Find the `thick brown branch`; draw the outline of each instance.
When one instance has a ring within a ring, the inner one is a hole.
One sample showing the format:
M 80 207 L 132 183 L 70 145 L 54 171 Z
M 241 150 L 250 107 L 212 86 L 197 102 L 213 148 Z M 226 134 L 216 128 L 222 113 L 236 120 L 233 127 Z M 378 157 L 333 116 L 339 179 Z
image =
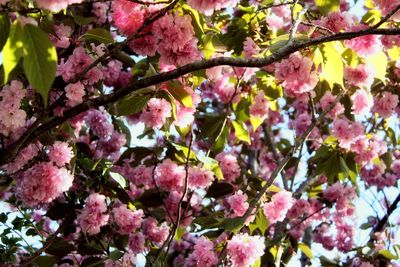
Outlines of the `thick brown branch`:
M 268 57 L 263 58 L 245 59 L 226 57 L 221 57 L 194 62 L 178 68 L 174 70 L 158 74 L 144 79 L 133 81 L 126 87 L 107 95 L 101 96 L 87 101 L 64 112 L 64 116 L 60 117 L 53 117 L 38 127 L 27 131 L 18 141 L 6 148 L 0 151 L 0 166 L 13 160 L 21 149 L 37 139 L 42 134 L 63 123 L 69 119 L 91 108 L 95 108 L 115 102 L 123 97 L 136 90 L 158 84 L 170 80 L 178 78 L 194 71 L 211 68 L 216 66 L 225 65 L 240 67 L 262 67 L 282 59 L 294 52 L 307 47 L 333 41 L 353 39 L 354 38 L 371 34 L 378 35 L 396 35 L 400 34 L 400 28 L 386 29 L 378 29 L 370 28 L 356 32 L 349 32 L 339 33 L 327 36 L 323 36 L 318 38 L 305 40 L 294 40 L 289 46 L 284 46 Z

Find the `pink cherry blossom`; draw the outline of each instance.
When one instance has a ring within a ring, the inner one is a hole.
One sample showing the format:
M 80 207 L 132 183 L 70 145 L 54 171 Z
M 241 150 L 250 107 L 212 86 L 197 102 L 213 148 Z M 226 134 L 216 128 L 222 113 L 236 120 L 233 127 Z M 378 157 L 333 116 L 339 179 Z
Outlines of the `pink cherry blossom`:
M 219 10 L 221 9 L 235 6 L 237 4 L 237 0 L 188 0 L 188 4 L 195 9 L 207 15 L 211 15 L 212 14 L 214 10 Z
M 289 58 L 282 60 L 277 66 L 275 73 L 277 79 L 282 81 L 282 85 L 284 86 L 287 91 L 288 95 L 297 95 L 311 91 L 314 88 L 318 81 L 318 78 L 315 72 L 312 71 L 313 62 L 308 58 L 303 57 L 299 52 L 297 52 L 290 55 Z
M 159 246 L 163 245 L 162 244 L 167 238 L 170 230 L 167 225 L 166 222 L 162 223 L 159 227 L 157 224 L 157 221 L 153 218 L 149 217 L 151 218 L 144 219 L 142 227 L 143 233 L 148 239 L 149 240 Z
M 124 204 L 117 207 L 112 210 L 113 216 L 114 219 L 118 227 L 118 232 L 121 234 L 128 234 L 132 233 L 141 226 L 144 214 L 142 210 L 139 210 L 133 211 L 127 208 L 128 207 Z
M 350 85 L 359 87 L 364 86 L 368 88 L 371 86 L 374 80 L 374 70 L 371 66 L 362 64 L 355 67 L 357 68 L 346 67 L 344 71 L 344 76 L 345 80 L 347 80 Z
M 68 143 L 57 141 L 50 147 L 48 154 L 49 160 L 51 161 L 58 166 L 61 167 L 70 162 L 73 156 L 72 148 L 68 145 Z
M 264 237 L 256 235 L 255 236 L 251 236 L 246 233 L 240 233 L 233 236 L 231 240 L 228 240 L 227 249 L 228 254 L 234 266 L 241 267 L 248 267 L 253 265 L 257 259 L 263 255 L 265 247 L 264 241 Z
M 250 109 L 249 111 L 252 116 L 264 119 L 267 117 L 269 108 L 269 102 L 266 98 L 264 92 L 265 91 L 260 91 L 254 99 L 254 101 L 252 105 L 251 104 Z
M 363 36 L 354 38 L 349 40 L 345 40 L 344 43 L 347 47 L 352 49 L 353 50 L 360 56 L 364 57 L 368 56 L 373 55 L 379 52 L 381 48 L 381 43 L 378 35 L 365 35 Z M 364 30 L 366 26 L 362 25 L 357 25 L 359 26 L 354 26 L 352 27 L 352 31 L 357 31 Z
M 373 98 L 371 94 L 365 90 L 361 89 L 358 89 L 351 97 L 353 114 L 358 115 L 367 115 L 370 111 L 373 105 Z
M 171 105 L 167 100 L 158 98 L 153 98 L 148 101 L 148 102 L 145 110 L 141 114 L 139 119 L 144 122 L 146 126 L 154 128 L 160 128 L 166 123 L 166 119 L 171 116 Z
M 158 165 L 155 171 L 155 179 L 157 183 L 160 188 L 166 191 L 177 191 L 181 190 L 184 185 L 185 177 L 186 174 L 184 168 L 171 161 L 170 159 L 165 159 L 162 163 L 158 164 Z
M 45 9 L 56 13 L 68 7 L 68 5 L 80 3 L 84 0 L 36 0 L 36 3 L 39 8 Z
M 215 159 L 219 162 L 220 166 L 221 169 L 224 176 L 224 179 L 229 182 L 233 182 L 240 176 L 241 170 L 236 158 L 233 154 L 229 154 L 221 153 L 217 155 Z
M 200 188 L 205 188 L 211 185 L 212 181 L 214 180 L 214 176 L 213 172 L 204 169 L 200 167 L 192 166 L 188 168 L 189 182 L 189 187 L 193 189 Z
M 244 42 L 243 45 L 244 54 L 245 58 L 251 58 L 256 55 L 260 52 L 260 49 L 256 43 L 249 37 L 247 37 Z
M 113 13 L 112 16 L 115 26 L 119 29 L 122 34 L 129 36 L 133 34 L 140 28 L 143 23 L 145 18 L 144 16 L 144 12 L 141 8 L 141 5 L 127 0 L 116 0 L 112 2 L 112 9 Z
M 20 174 L 16 183 L 16 194 L 26 206 L 33 207 L 42 203 L 49 203 L 61 194 L 69 189 L 72 185 L 74 177 L 64 168 L 59 168 L 53 165 L 53 163 L 47 162 L 41 162 L 34 165 Z
M 72 84 L 68 84 L 65 88 L 66 96 L 68 100 L 67 103 L 68 106 L 73 107 L 83 102 L 83 96 L 85 96 L 85 89 L 84 85 L 80 82 L 79 82 Z
M 399 98 L 398 95 L 395 95 L 389 92 L 384 92 L 380 98 L 375 97 L 374 101 L 374 105 L 372 109 L 372 111 L 376 112 L 377 113 L 383 118 L 389 118 L 393 113 L 399 102 Z
M 213 242 L 202 236 L 195 241 L 195 244 L 193 248 L 193 252 L 186 258 L 184 266 L 187 267 L 191 266 L 204 267 L 209 267 L 216 266 L 218 263 L 218 256 L 215 250 Z
M 332 95 L 332 93 L 328 90 L 320 100 L 320 102 L 322 110 L 325 110 L 329 108 L 331 104 L 335 101 L 336 97 Z M 344 112 L 344 107 L 340 102 L 336 104 L 327 115 L 327 117 L 333 119 L 335 118 Z
M 279 221 L 283 221 L 287 213 L 294 203 L 294 200 L 291 193 L 284 190 L 283 190 L 273 195 L 271 202 L 265 203 L 264 206 L 264 210 L 263 210 L 265 215 L 268 219 L 270 224 L 274 224 Z
M 245 194 L 240 190 L 233 195 L 227 198 L 227 203 L 229 204 L 230 208 L 233 212 L 233 214 L 235 217 L 239 217 L 244 215 L 246 211 L 249 207 L 249 203 L 247 201 L 247 195 Z
M 86 203 L 81 213 L 78 217 L 78 221 L 79 225 L 83 232 L 92 235 L 98 234 L 100 232 L 100 228 L 108 223 L 109 217 L 108 213 L 106 215 L 107 210 L 107 206 L 105 202 L 105 196 L 97 193 L 91 193 L 87 198 L 85 202 Z

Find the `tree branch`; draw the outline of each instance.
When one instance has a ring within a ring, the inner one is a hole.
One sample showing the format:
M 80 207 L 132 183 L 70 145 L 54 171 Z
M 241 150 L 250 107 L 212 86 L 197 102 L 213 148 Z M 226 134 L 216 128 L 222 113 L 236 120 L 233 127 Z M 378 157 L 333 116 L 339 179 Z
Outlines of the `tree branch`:
M 155 85 L 170 80 L 178 78 L 194 71 L 211 68 L 217 66 L 226 65 L 240 67 L 263 67 L 282 59 L 294 52 L 304 48 L 332 41 L 346 40 L 372 34 L 375 35 L 396 35 L 400 34 L 400 28 L 387 29 L 377 28 L 379 29 L 369 28 L 355 32 L 346 32 L 305 40 L 295 40 L 289 45 L 284 46 L 272 54 L 264 58 L 259 58 L 245 59 L 226 57 L 220 57 L 207 60 L 202 60 L 179 67 L 174 70 L 162 73 L 149 77 L 138 80 L 131 81 L 129 85 L 119 90 L 112 93 L 91 99 L 64 112 L 64 116 L 60 117 L 53 117 L 41 125 L 34 129 L 30 129 L 17 141 L 4 149 L 0 150 L 0 166 L 10 162 L 15 158 L 19 151 L 30 143 L 36 140 L 44 133 L 73 117 L 92 108 L 96 108 L 102 106 L 115 102 L 134 91 L 143 88 Z

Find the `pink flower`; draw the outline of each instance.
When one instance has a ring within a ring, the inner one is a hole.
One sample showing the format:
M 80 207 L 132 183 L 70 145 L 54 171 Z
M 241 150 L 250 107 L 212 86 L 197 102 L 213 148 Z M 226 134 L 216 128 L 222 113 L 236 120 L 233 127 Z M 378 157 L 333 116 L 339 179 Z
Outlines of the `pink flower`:
M 171 105 L 167 100 L 158 98 L 153 98 L 148 101 L 146 108 L 142 113 L 140 116 L 140 120 L 144 122 L 144 124 L 148 127 L 156 128 L 160 128 L 166 123 L 166 119 L 171 116 Z
M 330 91 L 328 90 L 320 100 L 320 102 L 322 110 L 325 110 L 329 108 L 334 101 L 335 101 L 336 97 L 332 95 Z M 327 115 L 327 117 L 333 119 L 335 118 L 344 112 L 344 107 L 341 103 L 337 103 L 334 107 Z
M 128 246 L 130 250 L 131 251 L 136 254 L 137 254 L 141 253 L 145 251 L 145 236 L 140 232 L 136 233 L 134 233 L 130 235 L 129 234 L 129 239 Z
M 113 133 L 109 139 L 101 139 L 97 142 L 96 147 L 94 153 L 95 158 L 107 158 L 113 160 L 115 160 L 119 158 L 121 148 L 126 144 L 126 140 L 125 135 L 117 132 L 113 132 Z
M 250 37 L 246 37 L 245 41 L 243 42 L 243 46 L 244 54 L 245 58 L 251 58 L 254 56 L 258 55 L 259 51 L 260 53 L 260 49 L 258 46 Z
M 39 152 L 40 145 L 38 143 L 34 143 L 29 145 L 20 151 L 14 161 L 4 166 L 4 169 L 10 174 L 21 170 L 23 166 L 36 156 Z
M 241 170 L 239 165 L 235 156 L 231 154 L 230 154 L 221 153 L 217 155 L 215 159 L 219 162 L 220 167 L 224 176 L 224 180 L 228 181 L 229 182 L 233 182 L 240 176 Z
M 50 147 L 48 154 L 49 160 L 56 164 L 57 166 L 61 167 L 70 162 L 73 156 L 73 153 L 71 147 L 69 147 L 68 143 L 57 141 Z
M 296 136 L 300 136 L 305 133 L 309 126 L 311 125 L 312 121 L 311 115 L 310 115 L 306 112 L 303 113 L 295 117 L 294 126 Z
M 312 71 L 313 62 L 308 58 L 303 57 L 299 52 L 297 52 L 290 55 L 289 58 L 282 60 L 277 66 L 275 73 L 277 79 L 282 81 L 282 85 L 284 86 L 287 91 L 288 95 L 297 95 L 311 91 L 316 85 L 318 81 L 318 78 L 315 72 Z
M 399 5 L 400 5 L 400 0 L 393 0 L 389 1 L 383 0 L 374 0 L 374 1 L 378 8 L 382 11 L 382 15 L 385 16 L 387 15 Z M 398 10 L 391 18 L 391 19 L 400 20 L 400 13 Z
M 374 69 L 370 66 L 362 64 L 355 67 L 357 68 L 346 67 L 344 71 L 344 77 L 348 82 L 350 85 L 355 86 L 361 87 L 364 86 L 368 88 L 371 86 L 374 80 Z
M 253 265 L 259 257 L 261 257 L 264 253 L 265 246 L 264 241 L 264 237 L 256 235 L 254 236 L 250 236 L 246 233 L 240 233 L 236 235 L 230 240 L 228 240 L 227 247 L 227 252 L 233 264 L 238 267 L 247 267 Z
M 100 232 L 100 228 L 108 223 L 109 215 L 104 213 L 108 212 L 107 211 L 107 206 L 105 202 L 105 196 L 97 193 L 92 193 L 86 198 L 85 205 L 81 213 L 78 217 L 79 226 L 80 226 L 83 232 L 92 235 L 98 234 Z
M 284 190 L 283 190 L 273 195 L 272 200 L 271 202 L 267 203 L 265 203 L 264 208 L 264 213 L 267 218 L 268 218 L 270 225 L 274 224 L 279 221 L 283 221 L 287 213 L 294 203 L 295 200 L 292 198 L 292 194 L 291 193 Z
M 358 115 L 367 115 L 371 109 L 373 105 L 373 99 L 371 94 L 365 90 L 361 89 L 359 89 L 351 96 L 352 104 L 353 114 Z
M 194 167 L 190 166 L 188 171 L 189 177 L 189 187 L 192 189 L 201 188 L 205 188 L 211 185 L 212 181 L 214 180 L 214 176 L 213 172 L 204 169 L 200 167 L 192 166 Z
M 352 49 L 354 51 L 360 56 L 364 57 L 376 54 L 377 53 L 381 50 L 381 43 L 378 35 L 365 35 L 365 36 L 353 38 L 354 39 L 346 40 L 344 42 L 345 46 Z M 353 26 L 351 30 L 356 31 L 364 30 L 365 26 L 363 25 Z
M 249 111 L 251 116 L 257 117 L 263 119 L 264 119 L 267 117 L 269 108 L 269 102 L 266 98 L 264 94 L 264 91 L 261 90 L 254 99 L 254 101 L 250 107 L 250 109 Z
M 227 198 L 227 201 L 230 207 L 233 212 L 234 217 L 238 217 L 243 216 L 249 207 L 249 203 L 247 201 L 247 195 L 245 194 L 240 190 L 233 195 Z
M 11 133 L 15 132 L 19 129 L 25 126 L 26 118 L 26 112 L 20 108 L 21 104 L 21 100 L 25 97 L 26 92 L 23 88 L 23 84 L 19 81 L 13 80 L 9 85 L 5 85 L 0 92 L 0 98 L 1 96 L 0 105 L 0 133 L 7 136 Z
M 336 33 L 341 31 L 342 30 L 346 30 L 350 28 L 355 22 L 356 21 L 356 17 L 351 14 L 347 12 L 332 12 L 327 15 L 327 16 L 322 18 L 319 22 L 318 24 L 327 28 Z
M 155 171 L 155 179 L 160 188 L 166 191 L 180 191 L 184 184 L 186 174 L 183 167 L 176 164 L 169 159 L 165 159 L 162 163 L 158 165 Z
M 269 27 L 274 31 L 287 27 L 290 24 L 291 20 L 291 14 L 290 7 L 287 5 L 281 5 L 283 6 L 279 6 L 273 7 L 271 8 L 271 12 L 268 17 L 267 15 L 266 21 Z
M 197 266 L 198 267 L 209 267 L 216 266 L 218 263 L 218 257 L 216 252 L 214 246 L 213 242 L 202 236 L 197 239 L 195 244 L 193 248 L 193 252 L 186 258 L 184 266 L 185 267 Z
M 128 43 L 131 50 L 138 54 L 146 56 L 154 56 L 157 50 L 159 41 L 157 37 L 150 32 L 147 34 L 140 38 L 138 38 Z
M 142 210 L 139 210 L 133 211 L 127 208 L 128 207 L 125 204 L 113 209 L 113 216 L 115 221 L 118 226 L 118 232 L 121 234 L 129 234 L 134 232 L 141 226 L 144 214 Z
M 351 145 L 359 138 L 364 135 L 364 127 L 361 123 L 357 122 L 351 122 L 346 119 L 338 119 L 333 122 L 332 134 L 339 140 L 339 144 L 342 148 L 349 149 L 350 149 L 350 145 Z
M 50 11 L 56 13 L 68 7 L 68 5 L 79 3 L 80 3 L 84 0 L 36 0 L 36 3 L 39 8 L 45 9 Z
M 84 47 L 78 47 L 74 49 L 72 54 L 66 62 L 64 59 L 62 59 L 57 69 L 57 74 L 62 76 L 63 80 L 67 82 L 72 79 L 78 74 L 83 73 L 86 67 L 93 63 L 94 60 L 86 53 Z M 85 85 L 92 85 L 102 79 L 102 72 L 98 67 L 94 67 L 88 71 L 84 76 L 85 79 L 81 82 Z
M 113 13 L 112 16 L 115 26 L 119 29 L 122 34 L 129 36 L 133 34 L 140 28 L 144 21 L 144 12 L 141 8 L 141 5 L 128 0 L 116 0 L 112 2 L 112 9 Z
M 16 183 L 16 194 L 26 206 L 32 207 L 42 203 L 49 203 L 54 199 L 71 187 L 74 177 L 64 168 L 58 168 L 51 163 L 47 162 L 42 162 L 34 165 L 30 168 L 20 174 Z
M 211 15 L 212 14 L 214 10 L 219 10 L 224 8 L 231 7 L 235 6 L 237 4 L 237 0 L 188 0 L 188 4 L 195 9 L 207 15 Z
M 142 225 L 143 233 L 148 239 L 149 240 L 159 246 L 161 246 L 163 242 L 167 239 L 169 233 L 169 229 L 166 223 L 166 222 L 163 223 L 159 226 L 157 226 L 157 222 L 153 217 L 152 219 L 151 217 L 144 220 Z
M 79 82 L 72 84 L 68 84 L 65 88 L 66 96 L 68 100 L 67 103 L 68 106 L 73 107 L 83 102 L 83 97 L 85 94 L 85 89 L 84 85 L 80 82 Z
M 109 122 L 107 117 L 104 113 L 100 111 L 95 109 L 90 109 L 92 110 L 89 110 L 85 119 L 88 126 L 93 133 L 95 135 L 101 138 L 105 138 L 110 136 L 113 132 L 113 125 Z
M 122 62 L 121 62 L 117 60 L 113 60 L 109 62 L 108 62 L 107 66 L 103 69 L 104 83 L 108 86 L 113 86 L 118 80 L 120 76 L 121 71 L 123 66 Z
M 176 113 L 176 119 L 173 124 L 179 127 L 186 127 L 191 124 L 194 120 L 194 114 L 196 111 L 196 109 L 194 108 L 189 108 L 184 106 L 179 103 L 176 103 L 177 108 Z
M 97 24 L 102 24 L 106 22 L 107 22 L 107 13 L 109 9 L 109 5 L 108 3 L 96 2 L 92 4 L 92 13 L 96 16 L 96 20 Z
M 240 99 L 240 92 L 236 89 L 234 84 L 233 84 L 229 81 L 229 77 L 228 75 L 224 75 L 224 76 L 216 81 L 214 90 L 216 94 L 223 103 L 226 104 L 230 102 L 231 101 L 234 103 L 239 101 Z
M 168 65 L 170 64 L 175 65 L 183 65 L 198 59 L 200 59 L 200 53 L 197 47 L 197 40 L 194 36 L 194 31 L 191 22 L 191 17 L 188 15 L 179 16 L 174 14 L 167 14 L 155 22 L 152 28 L 152 32 L 153 36 L 157 36 L 159 40 L 159 44 L 157 50 L 160 55 L 160 63 Z
M 70 46 L 70 42 L 69 37 L 71 36 L 72 32 L 72 31 L 71 27 L 68 26 L 61 23 L 62 24 L 56 25 L 55 24 L 53 28 L 56 35 L 55 37 L 53 34 L 49 34 L 49 37 L 56 47 L 64 48 L 68 48 Z
M 393 113 L 399 102 L 399 98 L 398 95 L 395 95 L 389 92 L 384 92 L 379 100 L 377 97 L 374 100 L 374 105 L 372 109 L 373 111 L 377 113 L 383 118 L 389 118 Z

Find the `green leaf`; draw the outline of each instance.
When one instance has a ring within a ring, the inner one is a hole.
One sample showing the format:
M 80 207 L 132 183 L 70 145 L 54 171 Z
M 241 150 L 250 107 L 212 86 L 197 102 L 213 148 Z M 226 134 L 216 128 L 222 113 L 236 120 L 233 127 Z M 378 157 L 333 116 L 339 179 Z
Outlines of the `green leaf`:
M 386 83 L 386 73 L 388 62 L 386 54 L 382 51 L 380 51 L 380 52 L 370 56 L 366 57 L 366 62 L 374 67 L 375 70 L 374 77 L 380 80 L 384 83 Z
M 215 140 L 214 144 L 212 148 L 212 149 L 215 153 L 219 153 L 220 152 L 224 149 L 227 142 L 228 137 L 229 133 L 229 128 L 227 125 L 226 120 L 225 120 L 219 133 Z
M 51 256 L 39 256 L 39 257 L 35 259 L 34 263 L 38 264 L 37 265 L 37 266 L 46 267 L 52 267 L 56 265 L 57 265 L 57 259 L 55 257 Z
M 400 258 L 399 257 L 391 253 L 391 251 L 386 249 L 382 249 L 384 250 L 380 250 L 379 253 L 381 255 L 388 259 L 392 260 L 396 260 Z
M 234 188 L 233 187 L 230 183 L 220 182 L 214 182 L 208 189 L 205 197 L 209 197 L 216 198 L 216 199 L 221 198 L 233 193 L 234 192 Z
M 114 172 L 110 172 L 110 177 L 114 180 L 123 188 L 125 188 L 127 184 L 125 179 L 121 174 Z
M 23 47 L 23 30 L 21 26 L 17 20 L 11 25 L 9 35 L 5 44 L 2 50 L 3 63 L 4 69 L 4 83 L 8 82 L 11 71 L 16 67 L 22 55 Z
M 232 124 L 235 130 L 236 137 L 240 140 L 248 143 L 249 145 L 251 142 L 250 137 L 247 128 L 243 122 L 232 121 Z
M 168 90 L 174 98 L 186 107 L 191 108 L 193 107 L 192 98 L 190 94 L 185 90 L 182 84 L 182 83 L 177 80 L 171 80 L 173 81 L 169 81 L 167 86 Z
M 8 38 L 10 30 L 10 21 L 8 15 L 3 13 L 4 14 L 0 14 L 0 49 L 1 51 L 6 42 Z
M 262 235 L 264 235 L 268 227 L 268 220 L 264 214 L 262 209 L 259 209 L 254 223 L 252 223 L 249 225 L 250 233 L 253 233 L 255 229 L 259 229 L 261 231 Z
M 84 34 L 84 37 L 87 43 L 95 42 L 96 43 L 100 43 L 109 44 L 114 42 L 113 38 L 111 34 L 108 30 L 101 28 L 95 28 L 91 30 L 90 30 Z
M 75 246 L 67 242 L 61 238 L 60 237 L 56 237 L 49 247 L 44 251 L 49 254 L 54 255 L 61 258 L 73 251 L 75 250 Z
M 208 170 L 213 171 L 215 176 L 219 179 L 217 180 L 221 180 L 224 178 L 221 169 L 220 169 L 218 161 L 215 160 L 215 159 L 205 156 L 201 155 L 197 155 L 197 159 L 203 163 L 203 167 Z
M 319 10 L 325 15 L 326 15 L 331 12 L 336 11 L 340 11 L 340 0 L 315 0 L 315 3 Z
M 221 227 L 226 230 L 229 231 L 235 232 L 241 229 L 244 225 L 245 219 L 241 217 L 236 217 L 238 218 L 228 218 L 224 219 L 222 223 L 221 222 Z
M 147 105 L 148 101 L 153 97 L 150 95 L 135 95 L 131 96 L 128 96 L 123 99 L 116 104 L 116 115 L 121 116 L 125 116 L 135 114 L 143 110 L 143 108 Z
M 343 80 L 343 76 L 344 70 L 343 63 L 341 55 L 336 47 L 334 42 L 329 42 L 331 43 L 326 43 L 321 46 L 321 51 L 323 58 L 321 78 L 325 79 L 328 83 L 332 90 L 335 83 L 340 85 L 344 88 Z
M 313 259 L 314 257 L 312 251 L 309 246 L 303 243 L 298 243 L 298 247 L 309 259 Z
M 261 257 L 258 257 L 254 264 L 250 266 L 253 267 L 260 267 L 261 265 Z
M 115 250 L 113 251 L 109 254 L 109 258 L 113 261 L 116 261 L 120 259 L 124 254 L 124 253 L 119 250 Z
M 91 23 L 96 19 L 93 17 L 86 17 L 78 15 L 73 15 L 73 19 L 77 25 L 78 24 L 80 26 L 86 25 Z
M 256 131 L 258 127 L 262 124 L 264 120 L 262 118 L 258 117 L 251 116 L 250 119 L 250 123 L 252 124 L 254 131 Z
M 185 146 L 177 144 L 172 142 L 167 142 L 170 144 L 178 151 L 182 152 L 184 156 L 184 162 L 186 162 L 187 157 L 188 159 L 189 148 Z M 191 148 L 190 152 L 189 159 L 196 159 L 196 155 Z
M 201 40 L 201 37 L 204 36 L 204 29 L 203 25 L 205 25 L 205 23 L 204 19 L 200 13 L 196 10 L 191 7 L 187 4 L 183 4 L 182 6 L 183 12 L 190 15 L 192 19 L 192 23 L 195 33 L 196 37 L 200 40 Z
M 159 91 L 157 95 L 158 95 L 162 98 L 163 98 L 168 101 L 171 105 L 171 118 L 174 120 L 176 120 L 177 117 L 176 112 L 176 105 L 174 99 L 174 97 L 168 91 L 162 90 L 160 91 Z
M 55 78 L 57 65 L 57 53 L 55 47 L 50 41 L 47 34 L 37 27 L 29 24 L 24 27 L 23 33 L 24 51 L 24 70 L 29 82 L 35 90 L 37 90 L 42 96 L 44 105 L 47 106 L 48 94 Z

